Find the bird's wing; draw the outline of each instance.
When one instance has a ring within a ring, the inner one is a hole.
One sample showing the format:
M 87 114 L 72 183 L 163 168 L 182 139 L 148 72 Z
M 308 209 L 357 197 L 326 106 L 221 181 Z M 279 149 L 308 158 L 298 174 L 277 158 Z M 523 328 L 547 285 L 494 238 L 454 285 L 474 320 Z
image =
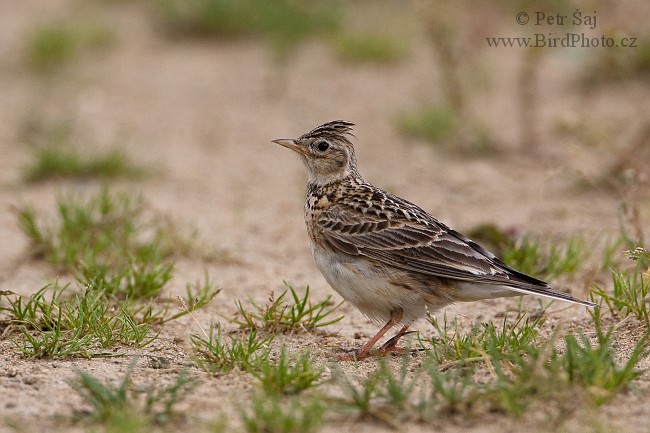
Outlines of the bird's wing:
M 335 247 L 349 254 L 367 256 L 393 266 L 445 278 L 465 280 L 489 279 L 508 274 L 496 261 L 496 257 L 441 223 L 414 221 L 399 217 L 383 218 L 368 214 L 360 215 L 353 211 L 339 206 L 335 206 L 320 215 L 317 222 L 326 240 Z
M 392 213 L 390 218 L 379 216 L 370 212 L 361 214 L 357 211 L 336 204 L 320 214 L 317 223 L 325 239 L 333 247 L 347 254 L 364 256 L 398 268 L 443 278 L 471 282 L 505 286 L 519 292 L 539 295 L 589 305 L 591 304 L 554 291 L 544 282 L 512 269 L 487 250 L 459 233 L 439 222 L 419 208 L 414 209 L 419 214 L 416 219 L 403 214 Z

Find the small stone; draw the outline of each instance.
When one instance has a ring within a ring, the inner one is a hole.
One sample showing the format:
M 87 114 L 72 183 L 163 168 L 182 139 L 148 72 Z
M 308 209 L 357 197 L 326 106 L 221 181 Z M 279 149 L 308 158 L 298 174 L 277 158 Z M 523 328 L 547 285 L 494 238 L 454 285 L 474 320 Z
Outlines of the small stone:
M 150 368 L 157 369 L 161 369 L 168 368 L 170 364 L 170 362 L 168 358 L 161 356 L 155 356 L 149 355 L 149 361 L 148 363 Z

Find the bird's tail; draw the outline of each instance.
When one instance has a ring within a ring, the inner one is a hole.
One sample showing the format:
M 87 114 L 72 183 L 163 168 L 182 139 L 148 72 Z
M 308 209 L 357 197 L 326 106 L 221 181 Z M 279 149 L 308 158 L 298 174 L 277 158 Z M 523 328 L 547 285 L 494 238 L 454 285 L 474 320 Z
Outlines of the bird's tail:
M 544 287 L 542 286 L 530 285 L 530 287 L 523 287 L 519 286 L 515 287 L 509 286 L 503 286 L 506 288 L 518 294 L 533 295 L 572 303 L 582 305 L 586 307 L 595 308 L 599 307 L 599 305 L 593 302 L 581 300 L 573 297 L 567 294 L 558 292 L 553 290 L 548 286 Z
M 513 281 L 513 285 L 504 284 L 464 282 L 459 285 L 460 290 L 457 295 L 461 301 L 475 301 L 475 300 L 526 295 L 533 295 L 572 303 L 592 308 L 598 307 L 598 304 L 588 301 L 584 301 L 573 297 L 567 294 L 555 291 L 547 285 L 535 284 Z

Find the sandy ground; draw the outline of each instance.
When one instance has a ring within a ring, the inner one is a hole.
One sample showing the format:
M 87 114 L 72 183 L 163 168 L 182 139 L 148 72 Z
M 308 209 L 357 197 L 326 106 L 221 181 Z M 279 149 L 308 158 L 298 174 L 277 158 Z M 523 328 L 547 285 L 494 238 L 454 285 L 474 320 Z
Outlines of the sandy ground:
M 564 239 L 580 233 L 594 240 L 618 233 L 617 211 L 625 196 L 602 189 L 579 189 L 576 181 L 602 171 L 635 134 L 648 114 L 649 86 L 636 80 L 592 88 L 585 95 L 575 90 L 584 61 L 572 51 L 549 54 L 541 63 L 539 136 L 540 148 L 534 156 L 518 149 L 516 88 L 512 85 L 521 57 L 517 49 L 483 49 L 478 62 L 489 83 L 489 91 L 476 89 L 469 98 L 471 109 L 482 123 L 489 125 L 504 153 L 480 158 L 454 155 L 397 134 L 394 119 L 397 114 L 442 97 L 434 53 L 417 32 L 408 58 L 394 65 L 349 65 L 338 61 L 327 44 L 315 41 L 304 44 L 284 63 L 275 61 L 267 47 L 255 40 L 223 41 L 177 40 L 162 35 L 147 3 L 54 1 L 0 2 L 0 283 L 0 288 L 28 295 L 58 276 L 49 266 L 25 260 L 26 238 L 18 229 L 12 208 L 27 202 L 49 212 L 58 192 L 94 190 L 98 184 L 85 182 L 24 183 L 22 175 L 30 155 L 20 132 L 26 118 L 35 115 L 50 119 L 72 119 L 80 146 L 102 150 L 118 144 L 135 160 L 161 173 L 145 180 L 115 182 L 115 187 L 141 193 L 154 208 L 197 227 L 204 241 L 224 251 L 237 260 L 211 263 L 183 259 L 177 268 L 172 291 L 183 289 L 185 282 L 201 279 L 205 269 L 224 291 L 197 317 L 202 326 L 235 312 L 234 300 L 251 297 L 262 303 L 270 291 L 283 291 L 283 279 L 299 289 L 309 284 L 315 300 L 332 293 L 311 261 L 302 215 L 306 175 L 299 161 L 284 149 L 270 143 L 271 139 L 298 135 L 327 120 L 346 119 L 356 123 L 357 151 L 361 172 L 371 181 L 422 206 L 447 224 L 464 231 L 486 222 L 553 239 Z M 80 360 L 26 360 L 19 357 L 9 341 L 0 341 L 0 430 L 39 431 L 83 431 L 86 427 L 73 421 L 83 404 L 66 382 L 81 368 L 101 378 L 123 377 L 131 358 Z M 99 52 L 82 53 L 66 70 L 49 77 L 36 76 L 25 66 L 25 35 L 38 24 L 52 20 L 83 21 L 98 18 L 116 32 L 116 43 Z M 153 369 L 146 355 L 138 359 L 133 379 L 138 383 L 171 381 L 191 358 L 188 336 L 199 332 L 192 320 L 184 319 L 163 328 L 157 342 L 135 354 L 159 354 L 171 359 L 171 368 Z M 233 395 L 253 389 L 248 376 L 235 374 L 214 378 L 193 370 L 202 383 L 179 407 L 207 420 L 232 409 Z M 328 328 L 328 334 L 282 336 L 290 347 L 311 347 L 323 354 L 361 343 L 354 334 L 372 335 L 377 327 L 347 305 L 340 308 L 346 319 Z M 630 432 L 648 429 L 647 386 L 641 395 L 624 394 L 597 414 L 583 414 L 566 425 L 571 432 L 593 427 L 592 416 Z M 492 414 L 480 420 L 442 419 L 435 426 L 450 431 L 521 431 L 522 425 L 544 430 L 542 415 L 533 413 L 518 422 Z M 580 119 L 596 126 L 608 143 L 587 148 L 556 132 L 561 119 Z M 452 306 L 446 313 L 487 320 L 517 303 L 513 299 Z M 622 2 L 625 11 L 602 18 L 614 21 L 632 17 L 645 25 L 650 14 L 646 2 Z M 376 431 L 386 427 L 372 423 L 338 422 L 327 424 L 323 431 Z M 551 321 L 587 320 L 585 311 L 556 306 Z M 639 203 L 647 221 L 650 204 L 646 194 Z M 413 425 L 407 431 L 429 431 L 431 426 Z M 377 366 L 373 361 L 361 365 L 361 373 Z M 583 288 L 574 288 L 575 296 L 586 297 Z M 504 24 L 502 33 L 509 35 L 513 27 Z M 433 332 L 420 323 L 424 334 Z

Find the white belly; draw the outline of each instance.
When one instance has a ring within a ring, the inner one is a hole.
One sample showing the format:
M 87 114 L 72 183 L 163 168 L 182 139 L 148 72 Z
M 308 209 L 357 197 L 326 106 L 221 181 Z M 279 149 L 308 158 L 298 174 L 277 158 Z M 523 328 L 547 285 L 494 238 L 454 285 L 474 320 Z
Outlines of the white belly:
M 391 311 L 401 309 L 404 315 L 401 323 L 409 324 L 426 313 L 426 304 L 422 292 L 414 288 L 410 289 L 404 287 L 403 283 L 407 283 L 405 274 L 399 271 L 391 270 L 371 262 L 364 258 L 335 254 L 312 245 L 312 252 L 316 265 L 332 288 L 369 318 L 378 322 L 386 322 L 390 319 Z

